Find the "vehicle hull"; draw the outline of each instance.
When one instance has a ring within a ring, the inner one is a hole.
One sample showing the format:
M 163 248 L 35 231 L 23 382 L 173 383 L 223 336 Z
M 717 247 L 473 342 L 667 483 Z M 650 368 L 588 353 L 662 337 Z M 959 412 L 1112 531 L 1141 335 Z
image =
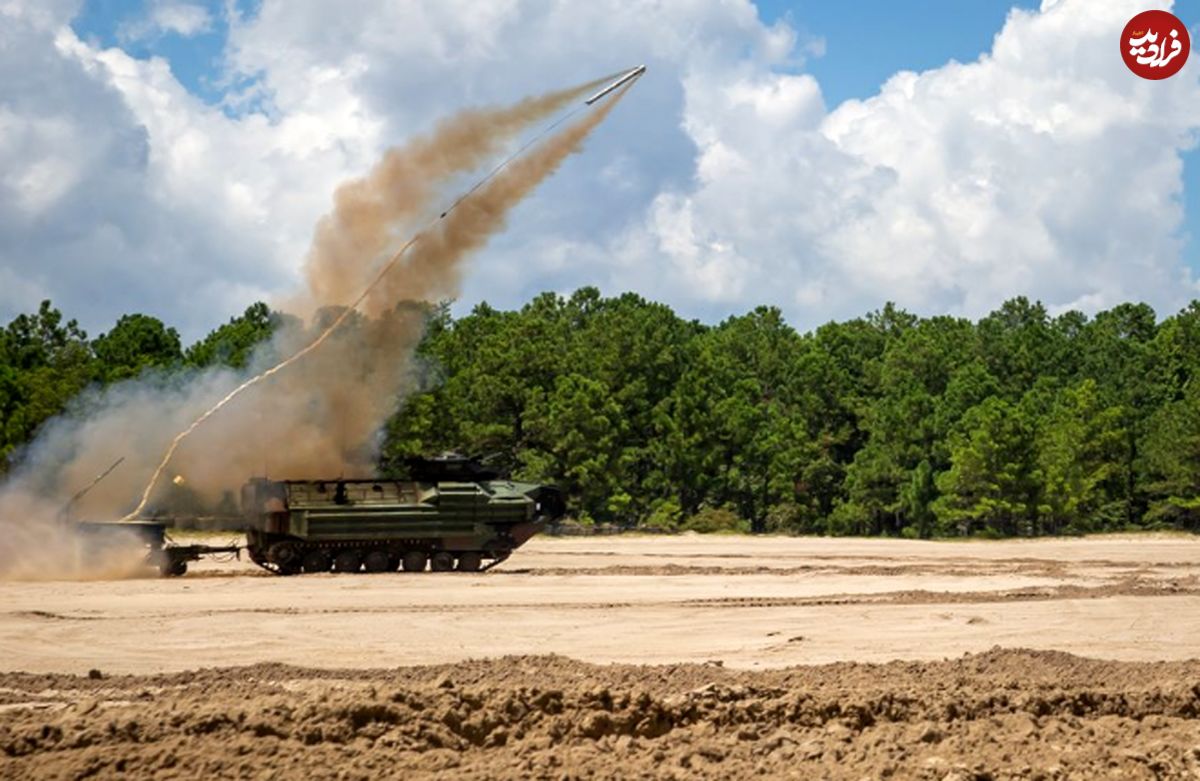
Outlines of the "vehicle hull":
M 553 487 L 504 480 L 428 482 L 373 480 L 288 481 L 252 480 L 243 491 L 243 508 L 246 513 L 248 553 L 253 561 L 281 575 L 330 569 L 340 571 L 414 569 L 418 556 L 424 556 L 434 570 L 448 568 L 471 571 L 500 563 L 550 521 L 560 517 L 564 510 L 561 494 Z

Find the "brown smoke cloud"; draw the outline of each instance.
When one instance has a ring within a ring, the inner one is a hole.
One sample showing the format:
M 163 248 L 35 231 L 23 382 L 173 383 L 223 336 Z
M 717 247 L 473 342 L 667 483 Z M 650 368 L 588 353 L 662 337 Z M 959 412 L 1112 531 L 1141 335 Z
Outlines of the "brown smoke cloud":
M 438 124 L 433 132 L 387 152 L 372 172 L 337 189 L 333 211 L 318 223 L 305 265 L 305 288 L 280 305 L 296 316 L 257 352 L 248 372 L 214 369 L 188 376 L 145 379 L 110 388 L 90 399 L 91 414 L 51 421 L 28 453 L 22 469 L 0 495 L 0 521 L 12 538 L 45 537 L 45 520 L 76 487 L 87 484 L 119 455 L 128 460 L 81 501 L 74 516 L 102 520 L 115 519 L 131 509 L 171 439 L 238 386 L 309 344 L 380 272 L 416 226 L 436 216 L 448 200 L 455 179 L 495 159 L 518 134 L 608 80 L 603 79 L 506 107 L 465 111 Z M 149 507 L 189 500 L 209 508 L 221 500 L 229 510 L 236 507 L 235 491 L 253 474 L 307 478 L 370 473 L 375 461 L 379 429 L 419 378 L 410 358 L 423 334 L 427 306 L 457 296 L 465 258 L 504 226 L 509 211 L 575 152 L 623 95 L 627 87 L 505 166 L 430 228 L 419 234 L 409 250 L 321 347 L 237 397 L 180 443 Z M 0 546 L 0 576 L 23 556 L 24 545 Z M 17 506 L 27 528 L 34 521 L 33 534 L 15 534 Z M 186 476 L 183 489 L 170 483 L 175 474 Z
M 503 226 L 511 209 L 560 166 L 565 157 L 578 150 L 589 132 L 605 118 L 620 97 L 616 95 L 577 123 L 556 134 L 515 160 L 430 229 L 421 233 L 398 267 L 378 280 L 363 304 L 364 315 L 338 335 L 330 346 L 314 353 L 276 383 L 287 396 L 308 396 L 310 408 L 321 407 L 333 416 L 306 441 L 313 446 L 303 457 L 288 458 L 283 464 L 288 475 L 318 476 L 331 474 L 334 458 L 358 473 L 368 472 L 376 454 L 370 442 L 384 420 L 393 413 L 411 378 L 409 360 L 423 333 L 424 313 L 414 302 L 433 303 L 458 296 L 465 256 L 478 249 Z
M 352 301 L 371 281 L 377 264 L 437 214 L 435 200 L 443 194 L 448 177 L 478 168 L 497 156 L 514 136 L 537 121 L 547 118 L 612 78 L 606 77 L 571 88 L 525 99 L 509 107 L 466 110 L 439 122 L 430 134 L 417 137 L 401 147 L 389 149 L 368 176 L 342 184 L 335 193 L 333 211 L 318 222 L 305 267 L 307 290 L 285 308 L 302 315 L 310 315 L 315 308 Z
M 480 247 L 503 226 L 510 210 L 546 178 L 556 171 L 569 155 L 579 150 L 584 139 L 605 118 L 627 90 L 627 85 L 572 126 L 568 126 L 507 166 L 502 173 L 489 181 L 421 238 L 408 255 L 402 272 L 386 277 L 371 291 L 365 308 L 370 315 L 387 311 L 395 302 L 416 300 L 435 301 L 456 295 L 459 289 L 462 257 Z

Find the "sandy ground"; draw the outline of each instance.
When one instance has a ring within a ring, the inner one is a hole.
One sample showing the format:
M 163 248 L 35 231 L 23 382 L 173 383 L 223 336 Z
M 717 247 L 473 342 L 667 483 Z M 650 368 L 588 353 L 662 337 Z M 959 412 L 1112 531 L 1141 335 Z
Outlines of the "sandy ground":
M 496 570 L 482 574 L 270 576 L 243 562 L 205 562 L 181 579 L 0 583 L 0 716 L 0 778 L 51 777 L 381 777 L 736 777 L 756 774 L 838 778 L 1200 778 L 1200 537 L 1137 535 L 1049 541 L 927 543 L 907 541 L 718 537 L 536 539 Z
M 722 661 L 727 667 L 768 668 L 845 660 L 940 659 L 1002 646 L 1060 650 L 1086 656 L 1125 660 L 1185 659 L 1200 656 L 1200 537 L 1134 536 L 1055 541 L 951 542 L 693 536 L 689 537 L 536 539 L 488 573 L 271 576 L 246 562 L 202 563 L 183 578 L 77 582 L 0 583 L 0 670 L 85 673 L 92 668 L 119 673 L 140 673 L 271 662 L 308 666 L 369 668 L 439 663 L 506 654 L 558 654 L 589 662 L 660 663 Z

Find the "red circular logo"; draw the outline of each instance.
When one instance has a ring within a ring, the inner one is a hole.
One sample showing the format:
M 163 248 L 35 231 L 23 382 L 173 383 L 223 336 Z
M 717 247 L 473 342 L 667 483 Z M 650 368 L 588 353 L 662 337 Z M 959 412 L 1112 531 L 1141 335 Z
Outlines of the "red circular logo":
M 1190 39 L 1186 28 L 1179 19 L 1169 12 L 1158 10 L 1148 10 L 1133 17 L 1125 26 L 1120 41 L 1122 58 L 1129 69 L 1142 78 L 1153 80 L 1165 79 L 1177 73 L 1184 65 L 1190 52 Z

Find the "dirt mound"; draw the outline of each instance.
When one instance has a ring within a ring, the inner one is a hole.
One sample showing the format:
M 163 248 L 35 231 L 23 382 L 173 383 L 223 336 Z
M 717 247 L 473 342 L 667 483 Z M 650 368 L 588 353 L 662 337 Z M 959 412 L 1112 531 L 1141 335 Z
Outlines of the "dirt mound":
M 171 675 L 119 677 L 9 674 L 0 677 L 0 778 L 154 777 L 159 778 L 236 777 L 370 778 L 451 776 L 465 778 L 638 778 L 743 777 L 758 774 L 829 778 L 1003 779 L 1008 778 L 1195 778 L 1200 776 L 1200 662 L 1132 663 L 1093 661 L 1059 653 L 997 650 L 952 661 L 874 665 L 851 663 L 760 672 L 734 672 L 716 665 L 594 666 L 559 657 L 514 657 L 449 665 L 368 671 L 308 670 L 273 664 Z

